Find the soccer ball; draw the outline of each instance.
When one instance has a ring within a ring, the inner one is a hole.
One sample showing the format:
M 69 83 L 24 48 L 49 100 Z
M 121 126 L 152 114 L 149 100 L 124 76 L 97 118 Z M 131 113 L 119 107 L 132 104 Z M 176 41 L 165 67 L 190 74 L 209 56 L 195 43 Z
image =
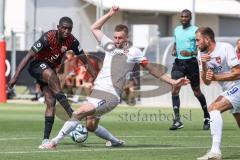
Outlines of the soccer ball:
M 84 125 L 80 124 L 78 124 L 76 128 L 72 131 L 71 131 L 69 135 L 70 135 L 71 139 L 76 143 L 82 143 L 87 140 L 88 136 L 88 132 L 86 127 Z

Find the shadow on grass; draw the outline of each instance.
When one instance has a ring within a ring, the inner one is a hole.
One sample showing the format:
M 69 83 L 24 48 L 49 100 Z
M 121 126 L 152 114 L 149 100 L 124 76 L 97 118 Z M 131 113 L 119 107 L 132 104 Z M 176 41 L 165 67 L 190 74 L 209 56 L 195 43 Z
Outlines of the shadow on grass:
M 115 147 L 105 147 L 105 143 L 104 143 L 98 142 L 100 143 L 62 143 L 62 145 L 67 146 L 74 146 L 78 147 L 91 148 L 167 148 L 178 147 L 173 145 L 155 144 L 143 144 L 129 145 L 127 144 L 123 146 Z

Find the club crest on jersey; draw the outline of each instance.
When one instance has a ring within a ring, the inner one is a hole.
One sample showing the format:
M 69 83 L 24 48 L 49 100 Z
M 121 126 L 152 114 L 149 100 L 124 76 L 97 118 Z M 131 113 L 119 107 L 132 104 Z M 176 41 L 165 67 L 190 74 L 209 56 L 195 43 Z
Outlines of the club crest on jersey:
M 221 64 L 221 57 L 219 56 L 220 57 L 216 57 L 216 62 L 219 64 Z
M 125 49 L 123 50 L 124 54 L 126 54 L 130 51 L 127 49 Z
M 63 53 L 67 51 L 67 47 L 66 46 L 62 46 L 61 49 L 62 54 Z

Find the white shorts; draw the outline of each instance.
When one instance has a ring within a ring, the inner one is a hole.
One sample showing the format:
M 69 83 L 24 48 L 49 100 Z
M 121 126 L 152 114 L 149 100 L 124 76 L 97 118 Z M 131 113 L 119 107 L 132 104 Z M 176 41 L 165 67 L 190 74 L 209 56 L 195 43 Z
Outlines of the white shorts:
M 118 98 L 105 99 L 101 99 L 89 97 L 87 97 L 87 101 L 92 104 L 96 107 L 96 111 L 94 115 L 97 118 L 99 118 L 104 114 L 113 110 L 120 102 Z
M 233 107 L 230 111 L 230 113 L 240 113 L 240 83 L 238 84 L 237 84 L 228 89 L 222 93 L 220 94 L 223 96 L 227 99 L 229 100 Z

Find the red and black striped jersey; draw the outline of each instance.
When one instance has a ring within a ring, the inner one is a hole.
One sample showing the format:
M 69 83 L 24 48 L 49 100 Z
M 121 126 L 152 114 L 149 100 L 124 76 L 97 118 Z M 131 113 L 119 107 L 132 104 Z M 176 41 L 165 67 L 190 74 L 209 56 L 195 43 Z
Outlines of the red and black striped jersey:
M 52 66 L 55 67 L 61 64 L 62 59 L 64 56 L 67 50 L 71 50 L 77 55 L 83 54 L 83 50 L 81 49 L 79 49 L 79 43 L 77 39 L 71 34 L 63 41 L 61 42 L 59 42 L 57 38 L 58 34 L 58 31 L 56 30 L 50 30 L 42 35 L 39 40 L 35 42 L 33 46 L 30 48 L 36 53 L 35 56 L 33 58 L 34 61 L 44 61 L 48 63 Z

